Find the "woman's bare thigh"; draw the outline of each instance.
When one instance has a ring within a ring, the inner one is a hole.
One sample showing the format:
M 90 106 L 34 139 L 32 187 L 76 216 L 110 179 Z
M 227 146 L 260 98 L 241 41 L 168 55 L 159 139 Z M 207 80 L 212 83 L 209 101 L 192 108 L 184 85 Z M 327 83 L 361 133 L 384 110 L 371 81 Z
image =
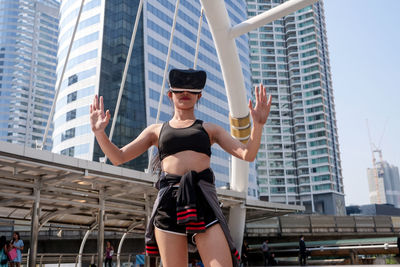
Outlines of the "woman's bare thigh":
M 232 266 L 232 259 L 231 254 L 228 243 L 219 222 L 206 230 L 206 232 L 198 234 L 195 237 L 196 244 L 200 254 L 203 264 L 207 267 L 228 267 Z
M 156 228 L 155 229 L 155 236 L 160 253 L 161 259 L 164 267 L 188 267 L 188 260 L 187 237 L 184 235 L 182 235 L 165 232 Z

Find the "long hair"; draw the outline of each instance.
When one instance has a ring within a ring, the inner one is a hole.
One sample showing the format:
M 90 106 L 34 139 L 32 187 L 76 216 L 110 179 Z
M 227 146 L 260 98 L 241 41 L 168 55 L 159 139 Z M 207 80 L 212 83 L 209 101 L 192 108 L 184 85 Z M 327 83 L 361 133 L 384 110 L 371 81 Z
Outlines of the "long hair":
M 7 243 L 6 237 L 5 236 L 1 236 L 0 239 L 0 250 L 4 248 L 4 247 Z
M 150 167 L 150 172 L 154 175 L 159 176 L 161 173 L 161 162 L 160 158 L 159 153 L 157 153 L 152 157 Z

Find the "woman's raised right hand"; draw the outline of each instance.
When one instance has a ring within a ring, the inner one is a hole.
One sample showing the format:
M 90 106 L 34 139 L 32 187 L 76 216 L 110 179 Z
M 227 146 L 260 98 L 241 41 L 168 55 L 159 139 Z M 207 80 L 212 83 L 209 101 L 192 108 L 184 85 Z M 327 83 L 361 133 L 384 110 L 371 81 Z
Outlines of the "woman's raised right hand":
M 104 97 L 100 96 L 100 100 L 96 94 L 93 101 L 93 102 L 94 103 L 90 105 L 90 121 L 92 130 L 94 133 L 102 131 L 104 131 L 109 122 L 111 116 L 109 110 L 107 110 L 104 114 L 104 107 L 103 98 Z

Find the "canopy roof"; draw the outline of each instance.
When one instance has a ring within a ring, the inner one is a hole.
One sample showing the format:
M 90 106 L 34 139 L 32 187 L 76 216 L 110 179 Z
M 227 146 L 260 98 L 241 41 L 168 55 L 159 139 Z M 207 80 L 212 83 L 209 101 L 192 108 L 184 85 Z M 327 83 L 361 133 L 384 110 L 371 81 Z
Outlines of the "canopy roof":
M 104 197 L 105 209 L 105 231 L 129 231 L 133 227 L 140 232 L 144 230 L 146 214 L 149 214 L 157 192 L 153 185 L 156 181 L 156 177 L 146 173 L 102 163 L 79 159 L 8 143 L 0 141 L 0 218 L 6 219 L 31 221 L 32 208 L 35 198 L 39 198 L 40 203 L 39 224 L 42 226 L 48 223 L 77 227 L 83 229 L 88 229 L 97 225 L 97 215 L 100 208 L 99 198 Z M 244 205 L 246 209 L 246 219 L 251 220 L 272 217 L 304 210 L 303 206 L 284 205 L 255 200 L 247 199 L 244 193 L 218 188 L 217 192 L 224 209 L 234 205 Z M 36 196 L 34 188 L 39 188 Z

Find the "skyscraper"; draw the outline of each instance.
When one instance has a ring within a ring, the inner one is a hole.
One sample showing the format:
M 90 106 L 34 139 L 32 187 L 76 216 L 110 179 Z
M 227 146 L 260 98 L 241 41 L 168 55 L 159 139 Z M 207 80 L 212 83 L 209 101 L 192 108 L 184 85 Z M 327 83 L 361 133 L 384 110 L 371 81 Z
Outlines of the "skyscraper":
M 35 147 L 37 143 L 41 144 L 54 96 L 54 89 L 56 78 L 55 70 L 57 61 L 56 55 L 57 51 L 58 21 L 59 3 L 55 0 L 23 0 L 19 1 L 9 0 L 0 0 L 0 140 Z M 44 144 L 44 149 L 50 150 L 52 145 L 50 136 Z
M 373 168 L 368 168 L 367 171 L 369 190 L 370 204 L 391 204 L 400 209 L 400 180 L 398 167 L 392 165 L 385 161 L 380 161 L 376 163 L 376 170 Z
M 290 15 L 259 28 L 250 33 L 250 44 L 251 66 L 253 84 L 263 83 L 272 97 L 273 102 L 269 118 L 263 132 L 262 143 L 257 159 L 257 174 L 260 193 L 260 198 L 273 202 L 290 204 L 305 205 L 307 212 L 312 212 L 341 215 L 345 214 L 343 186 L 334 102 L 329 59 L 323 3 L 319 1 Z M 249 18 L 281 4 L 284 0 L 247 0 Z
M 55 113 L 54 152 L 96 161 L 103 156 L 90 130 L 89 119 L 89 106 L 95 94 L 103 95 L 106 108 L 110 110 L 113 116 L 137 10 L 139 0 L 93 0 L 86 1 L 58 99 Z M 124 92 L 112 141 L 120 147 L 130 142 L 148 125 L 155 122 L 169 41 L 175 8 L 175 0 L 149 0 L 144 2 L 143 11 L 138 28 Z M 196 116 L 200 119 L 218 124 L 229 131 L 228 114 L 228 106 L 221 71 L 211 35 L 208 29 L 207 20 L 203 18 L 198 57 L 198 68 L 206 71 L 208 76 L 202 99 L 196 111 Z M 189 68 L 193 67 L 201 5 L 198 1 L 181 0 L 179 9 L 169 65 L 169 68 Z M 59 61 L 58 72 L 62 68 L 81 0 L 68 0 L 62 2 L 61 8 L 59 48 L 58 57 Z M 229 155 L 216 145 L 212 149 L 212 167 L 215 172 L 218 186 L 227 186 L 229 182 Z M 245 34 L 236 41 L 247 87 L 250 95 L 251 85 L 249 62 L 248 38 Z M 247 18 L 245 1 L 227 1 L 227 6 L 233 25 Z M 167 85 L 162 100 L 160 122 L 169 120 L 173 113 L 172 106 L 166 95 Z M 144 154 L 140 157 L 124 165 L 142 171 L 148 167 L 148 154 Z M 250 170 L 249 193 L 256 198 L 256 189 L 255 170 L 254 166 Z

